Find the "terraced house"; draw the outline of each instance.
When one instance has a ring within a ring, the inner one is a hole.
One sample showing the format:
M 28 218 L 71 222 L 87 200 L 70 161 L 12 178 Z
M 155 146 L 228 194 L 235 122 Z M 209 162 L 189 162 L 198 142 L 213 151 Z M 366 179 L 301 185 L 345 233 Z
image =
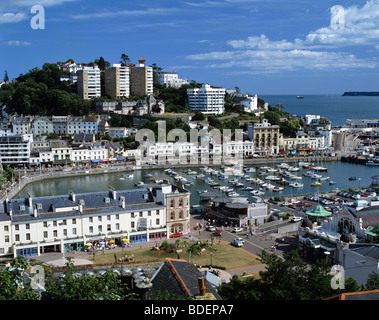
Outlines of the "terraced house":
M 67 252 L 73 250 L 83 250 L 87 242 L 99 239 L 114 240 L 116 244 L 120 244 L 122 239 L 127 239 L 132 243 L 166 239 L 170 233 L 178 231 L 188 232 L 189 228 L 189 192 L 176 186 L 166 185 L 158 188 L 146 188 L 126 190 L 116 190 L 110 186 L 109 191 L 77 194 L 71 191 L 64 195 L 41 197 L 34 198 L 29 193 L 26 198 L 16 199 L 6 199 L 0 207 L 0 256 L 34 256 L 50 251 Z M 170 216 L 174 208 L 170 208 L 172 198 L 174 199 L 175 214 Z M 171 210 L 167 212 L 167 205 Z

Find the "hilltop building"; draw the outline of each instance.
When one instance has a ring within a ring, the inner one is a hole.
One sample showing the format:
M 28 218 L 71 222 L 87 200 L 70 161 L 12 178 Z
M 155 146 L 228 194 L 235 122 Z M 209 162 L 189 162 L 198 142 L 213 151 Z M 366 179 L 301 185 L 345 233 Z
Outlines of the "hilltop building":
M 153 68 L 145 65 L 146 60 L 143 58 L 138 59 L 139 64 L 136 66 L 130 66 L 130 93 L 136 95 L 148 95 L 153 94 Z
M 129 97 L 130 91 L 129 71 L 129 67 L 123 66 L 120 64 L 114 64 L 105 70 L 105 94 L 111 98 L 114 99 L 126 98 Z
M 188 101 L 189 108 L 193 111 L 197 110 L 205 114 L 221 114 L 224 112 L 224 108 L 225 88 L 214 88 L 207 84 L 203 84 L 201 88 L 197 88 L 187 89 Z
M 101 96 L 101 90 L 100 69 L 97 67 L 83 67 L 82 69 L 77 71 L 77 87 L 78 93 L 82 98 L 86 100 L 99 97 Z

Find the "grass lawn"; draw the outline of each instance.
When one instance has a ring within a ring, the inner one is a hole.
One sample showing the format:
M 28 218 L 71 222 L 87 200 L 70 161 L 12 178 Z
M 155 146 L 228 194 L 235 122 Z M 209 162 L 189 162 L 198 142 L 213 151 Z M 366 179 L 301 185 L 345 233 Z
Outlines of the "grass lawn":
M 239 268 L 254 265 L 261 264 L 257 257 L 241 248 L 234 247 L 228 242 L 221 242 L 221 244 L 217 242 L 217 243 L 213 245 L 213 248 L 209 247 L 204 250 L 202 255 L 195 254 L 191 254 L 191 262 L 199 266 L 210 265 L 212 260 L 212 266 L 217 267 L 223 267 L 227 269 Z M 95 256 L 95 263 L 111 263 L 115 261 L 114 255 L 116 254 L 117 259 L 126 255 L 134 254 L 134 261 L 142 260 L 163 259 L 168 258 L 166 257 L 177 259 L 183 259 L 188 261 L 189 257 L 188 248 L 194 242 L 180 242 L 181 247 L 176 248 L 183 251 L 179 253 L 167 253 L 162 250 L 153 250 L 150 248 L 128 250 L 102 254 L 100 253 Z M 91 256 L 88 260 L 92 260 Z M 212 252 L 212 258 L 210 253 L 210 252 Z

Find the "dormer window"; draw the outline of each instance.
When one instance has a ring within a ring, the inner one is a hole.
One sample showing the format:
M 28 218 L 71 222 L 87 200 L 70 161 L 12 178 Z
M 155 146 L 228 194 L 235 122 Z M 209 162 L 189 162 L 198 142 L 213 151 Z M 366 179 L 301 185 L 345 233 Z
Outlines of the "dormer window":
M 24 211 L 25 210 L 25 206 L 24 205 L 20 205 L 19 209 L 20 211 Z
M 104 201 L 105 199 L 105 203 L 110 203 L 110 198 L 105 198 Z

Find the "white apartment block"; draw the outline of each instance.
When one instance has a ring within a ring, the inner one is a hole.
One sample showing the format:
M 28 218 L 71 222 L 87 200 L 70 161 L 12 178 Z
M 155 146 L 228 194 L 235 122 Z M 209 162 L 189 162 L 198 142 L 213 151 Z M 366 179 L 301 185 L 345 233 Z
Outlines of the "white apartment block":
M 20 135 L 6 136 L 0 137 L 0 154 L 1 164 L 6 165 L 13 165 L 22 164 L 26 165 L 29 163 L 29 159 L 31 150 L 31 144 L 33 140 L 33 134 L 23 134 L 25 135 Z
M 257 111 L 258 107 L 258 97 L 257 95 L 253 96 L 250 96 L 246 95 L 243 100 L 240 101 L 240 104 L 244 107 L 244 111 L 247 112 L 253 113 Z
M 120 64 L 114 64 L 105 70 L 105 91 L 106 95 L 113 99 L 117 99 L 129 97 L 130 93 L 129 67 L 123 66 Z
M 102 96 L 101 95 L 101 90 L 100 69 L 97 67 L 83 67 L 83 69 L 77 72 L 77 84 L 78 94 L 86 100 Z
M 204 85 L 200 88 L 187 89 L 188 101 L 189 107 L 191 111 L 197 110 L 205 114 L 222 114 L 224 111 L 224 106 L 225 88 L 214 88 L 207 84 L 202 84 Z
M 157 80 L 158 84 L 159 84 L 166 87 L 172 87 L 179 88 L 183 85 L 185 84 L 189 84 L 189 81 L 186 79 L 180 79 L 178 76 L 177 72 L 158 72 L 157 75 Z

